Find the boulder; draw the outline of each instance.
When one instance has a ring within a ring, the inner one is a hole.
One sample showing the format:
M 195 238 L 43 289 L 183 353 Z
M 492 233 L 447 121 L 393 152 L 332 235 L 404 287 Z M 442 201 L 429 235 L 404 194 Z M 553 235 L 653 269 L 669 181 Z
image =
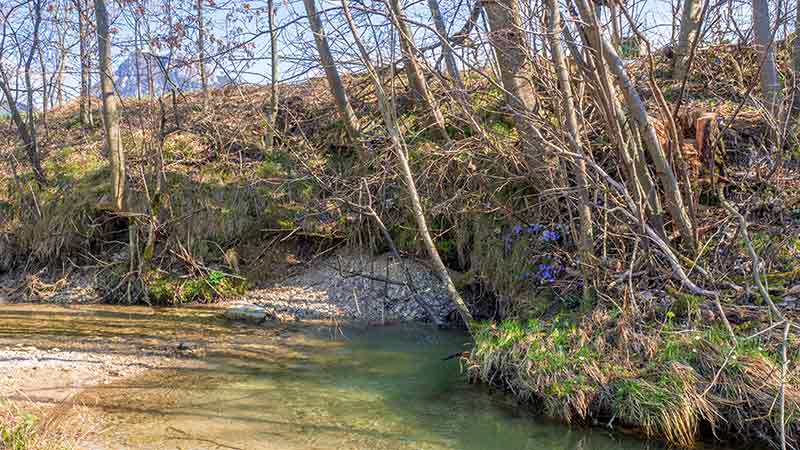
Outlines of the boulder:
M 252 323 L 259 323 L 265 321 L 268 315 L 267 310 L 257 305 L 247 304 L 239 304 L 241 305 L 236 305 L 229 308 L 225 311 L 224 315 L 226 319 L 237 321 L 242 321 Z

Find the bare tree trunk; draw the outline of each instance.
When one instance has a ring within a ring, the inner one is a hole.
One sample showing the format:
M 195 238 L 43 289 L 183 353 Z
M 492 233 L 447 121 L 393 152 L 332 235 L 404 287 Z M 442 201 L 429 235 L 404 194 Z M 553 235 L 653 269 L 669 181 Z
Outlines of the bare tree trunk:
M 28 123 L 27 132 L 29 141 L 26 144 L 26 151 L 38 182 L 42 183 L 44 180 L 44 174 L 40 162 L 34 108 L 34 93 L 31 73 L 33 58 L 40 46 L 39 31 L 41 23 L 41 14 L 42 4 L 41 0 L 37 0 L 33 4 L 34 21 L 32 35 L 33 37 L 30 50 L 24 65 L 24 75 L 27 97 L 27 106 L 28 110 L 27 115 Z M 11 104 L 11 97 L 9 101 Z
M 108 19 L 108 14 L 105 0 L 95 0 L 96 24 L 98 41 L 99 63 L 103 110 L 103 119 L 105 131 L 105 142 L 111 163 L 113 198 L 114 206 L 117 211 L 126 211 L 126 189 L 125 158 L 121 143 L 120 121 L 116 94 L 114 90 L 112 75 L 112 66 L 111 43 Z
M 694 248 L 694 230 L 682 197 L 675 174 L 661 146 L 654 127 L 649 118 L 645 105 L 633 83 L 628 76 L 621 59 L 605 37 L 600 34 L 595 15 L 589 7 L 586 0 L 576 0 L 581 17 L 592 30 L 600 46 L 596 51 L 602 54 L 621 89 L 629 111 L 637 125 L 642 138 L 655 167 L 663 188 L 668 209 L 681 235 L 691 248 Z
M 678 41 L 674 49 L 673 72 L 672 76 L 674 80 L 680 81 L 687 76 L 687 66 L 690 50 L 693 43 L 698 37 L 703 5 L 702 0 L 684 0 L 682 11 L 682 15 L 679 32 Z
M 534 129 L 529 116 L 535 106 L 536 98 L 530 79 L 532 67 L 529 41 L 523 30 L 519 9 L 518 0 L 485 0 L 483 4 L 488 18 L 491 33 L 490 40 L 497 59 L 507 105 L 511 111 L 526 155 L 532 163 L 533 179 L 540 180 L 537 184 L 541 188 L 550 186 L 556 163 L 544 154 L 544 146 L 539 144 L 539 133 Z
M 278 90 L 279 76 L 278 72 L 279 56 L 277 46 L 277 31 L 275 26 L 276 10 L 274 6 L 274 0 L 268 0 L 269 17 L 268 15 L 270 39 L 271 77 L 270 81 L 271 87 L 270 104 L 267 133 L 266 138 L 266 151 L 272 151 L 274 146 L 274 139 L 276 131 L 276 127 L 278 111 Z
M 793 110 L 796 123 L 800 121 L 800 3 L 796 7 L 796 17 L 794 37 L 792 52 L 792 57 L 794 76 L 794 89 Z
M 22 142 L 33 171 L 35 178 L 40 185 L 45 183 L 45 177 L 39 159 L 38 152 L 35 150 L 34 143 L 27 124 L 18 110 L 16 100 L 7 84 L 4 71 L 0 76 L 0 88 L 5 96 L 8 105 L 8 109 L 13 122 L 16 126 L 17 132 Z
M 410 89 L 411 97 L 417 100 L 421 100 L 430 112 L 432 114 L 437 131 L 448 144 L 450 139 L 446 129 L 444 118 L 429 88 L 420 64 L 416 54 L 417 50 L 401 4 L 399 0 L 389 0 L 391 14 L 395 27 L 399 30 L 400 45 Z
M 201 78 L 201 85 L 204 97 L 204 98 L 208 98 L 208 87 L 205 63 L 205 49 L 204 45 L 205 33 L 205 27 L 203 9 L 203 0 L 196 0 L 197 15 L 198 37 L 197 41 L 200 78 Z
M 659 196 L 640 144 L 641 140 L 637 128 L 631 125 L 619 101 L 617 91 L 612 83 L 604 60 L 599 57 L 594 62 L 590 59 L 584 59 L 568 27 L 563 27 L 562 32 L 574 58 L 586 71 L 588 78 L 593 79 L 597 87 L 596 96 L 603 110 L 609 134 L 615 142 L 629 189 L 638 202 L 646 203 L 646 208 L 641 208 L 640 212 L 647 214 L 640 219 L 644 225 L 645 219 L 649 220 L 660 235 L 665 237 L 663 213 Z M 590 26 L 585 28 L 580 34 L 585 49 L 596 49 L 601 48 L 595 28 Z
M 304 5 L 307 13 L 309 22 L 315 41 L 322 65 L 325 71 L 329 87 L 335 99 L 336 106 L 347 133 L 351 140 L 355 141 L 359 134 L 359 127 L 356 115 L 351 105 L 343 83 L 340 77 L 333 58 L 321 20 L 316 8 L 315 0 L 303 0 Z
M 45 136 L 47 136 L 48 120 L 47 122 L 48 111 L 50 106 L 49 95 L 52 88 L 48 82 L 44 53 L 42 49 L 42 45 L 39 45 L 37 49 L 37 54 L 40 65 L 40 72 L 42 87 L 42 125 L 45 131 Z
M 50 93 L 50 103 L 51 107 L 54 105 L 62 106 L 64 101 L 64 74 L 68 49 L 67 48 L 65 42 L 68 25 L 66 19 L 63 15 L 65 8 L 57 1 L 51 12 L 51 18 L 56 35 L 54 44 L 58 52 L 58 61 L 51 82 L 52 87 Z
M 455 59 L 454 51 L 440 8 L 438 0 L 428 0 L 428 4 L 442 48 L 442 56 L 445 62 L 448 74 L 456 90 L 454 97 L 461 107 L 468 121 L 473 132 L 484 135 L 484 131 L 480 124 L 476 118 L 470 104 L 465 85 Z M 476 4 L 479 8 L 481 4 L 479 0 Z
M 90 70 L 89 63 L 90 59 L 88 44 L 89 34 L 86 14 L 89 14 L 84 7 L 84 0 L 74 0 L 73 2 L 76 8 L 79 18 L 79 53 L 81 70 L 80 81 L 80 120 L 81 124 L 84 128 L 93 126 L 91 114 L 90 89 Z
M 574 152 L 581 155 L 585 154 L 580 139 L 580 135 L 570 79 L 566 63 L 561 48 L 559 37 L 561 33 L 561 24 L 560 13 L 557 0 L 547 0 L 548 35 L 550 43 L 552 57 L 558 80 L 559 89 L 564 96 L 563 100 L 566 126 L 569 136 L 569 140 Z M 586 164 L 582 158 L 575 162 L 577 171 L 575 176 L 579 197 L 580 238 L 578 244 L 581 257 L 581 268 L 584 280 L 583 297 L 587 300 L 591 300 L 591 269 L 593 258 L 593 229 L 590 206 L 591 202 L 588 190 L 588 178 Z
M 400 164 L 401 170 L 411 202 L 419 234 L 420 234 L 436 271 L 441 279 L 446 285 L 450 298 L 469 330 L 471 329 L 473 319 L 469 310 L 452 281 L 448 271 L 441 258 L 431 236 L 409 164 L 404 145 L 387 97 L 378 75 L 370 61 L 369 55 L 358 34 L 348 7 L 347 0 L 342 0 L 343 11 L 354 40 L 359 50 L 361 57 L 374 84 L 379 107 L 394 150 Z
M 449 38 L 448 33 L 440 8 L 438 0 L 429 0 L 427 1 L 439 39 L 442 45 L 442 56 L 445 62 L 448 74 L 452 80 L 455 86 L 459 89 L 462 94 L 465 86 L 453 54 L 453 49 Z
M 531 71 L 530 62 L 530 51 L 527 39 L 523 32 L 517 0 L 487 0 L 483 2 L 491 30 L 491 43 L 497 58 L 507 102 L 512 109 L 522 111 L 530 111 L 534 106 L 536 101 L 534 92 L 529 80 L 529 75 Z
M 796 14 L 795 31 L 792 51 L 793 67 L 796 74 L 800 74 L 800 4 L 796 8 Z
M 148 88 L 149 96 L 151 99 L 157 96 L 155 85 L 155 78 L 153 64 L 153 56 L 148 53 L 148 56 L 144 59 L 146 59 L 147 72 L 148 80 Z
M 619 17 L 620 16 L 616 2 L 616 0 L 612 0 L 608 2 L 609 13 L 611 28 L 612 44 L 617 51 L 622 51 L 621 45 L 622 41 L 621 37 L 621 33 Z
M 135 67 L 136 89 L 137 100 L 141 101 L 142 97 L 141 88 L 141 60 L 143 57 L 140 44 L 140 39 L 139 22 L 141 19 L 139 15 L 135 13 L 136 15 L 134 19 L 134 30 L 135 54 L 134 63 Z
M 67 54 L 66 48 L 62 41 L 60 48 L 60 54 L 59 65 L 57 71 L 57 78 L 56 95 L 57 103 L 59 107 L 63 106 L 64 100 L 64 76 Z
M 779 81 L 772 38 L 771 24 L 769 10 L 769 5 L 767 0 L 752 0 L 753 27 L 755 37 L 756 49 L 759 55 L 759 60 L 763 65 L 761 69 L 761 87 L 767 109 L 777 119 L 782 100 L 782 89 Z

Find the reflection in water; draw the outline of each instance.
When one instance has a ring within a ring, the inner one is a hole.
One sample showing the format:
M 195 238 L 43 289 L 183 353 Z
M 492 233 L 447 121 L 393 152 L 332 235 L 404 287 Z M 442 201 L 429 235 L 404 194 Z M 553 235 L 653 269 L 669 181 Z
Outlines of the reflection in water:
M 154 370 L 134 380 L 89 390 L 78 399 L 101 413 L 110 430 L 101 436 L 107 447 L 133 449 L 343 449 L 437 450 L 441 449 L 622 450 L 658 447 L 595 429 L 571 428 L 532 417 L 510 403 L 507 396 L 494 394 L 481 387 L 464 384 L 456 360 L 442 361 L 443 357 L 463 350 L 466 339 L 462 333 L 437 331 L 419 326 L 394 326 L 334 333 L 327 327 L 262 328 L 232 327 L 217 319 L 216 312 L 208 310 L 159 310 L 91 306 L 67 309 L 44 307 L 22 312 L 0 311 L 0 330 L 31 342 L 58 340 L 62 343 L 120 351 L 169 350 L 177 340 L 197 343 L 205 348 L 205 367 L 175 371 Z

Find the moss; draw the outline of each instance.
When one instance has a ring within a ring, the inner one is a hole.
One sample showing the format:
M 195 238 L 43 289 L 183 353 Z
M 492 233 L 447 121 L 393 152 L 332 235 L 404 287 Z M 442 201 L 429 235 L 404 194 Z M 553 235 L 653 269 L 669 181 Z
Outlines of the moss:
M 282 176 L 286 176 L 289 172 L 290 164 L 289 156 L 286 152 L 278 151 L 273 151 L 266 156 L 264 161 L 258 166 L 257 175 L 263 178 L 270 178 Z
M 186 303 L 210 303 L 244 293 L 248 285 L 245 279 L 231 276 L 219 271 L 210 271 L 207 275 L 199 277 L 180 277 L 173 275 L 167 275 L 159 273 L 154 273 L 147 276 L 147 285 L 148 293 L 151 303 L 162 305 L 174 305 Z

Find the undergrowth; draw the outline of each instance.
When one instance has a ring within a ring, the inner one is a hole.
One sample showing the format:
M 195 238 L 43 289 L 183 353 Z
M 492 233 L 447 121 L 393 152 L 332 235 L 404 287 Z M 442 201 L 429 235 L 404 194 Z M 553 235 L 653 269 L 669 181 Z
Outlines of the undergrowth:
M 751 439 L 774 433 L 778 426 L 778 415 L 775 404 L 780 384 L 780 364 L 773 341 L 761 339 L 744 339 L 734 348 L 721 326 L 712 326 L 701 329 L 679 329 L 666 326 L 666 314 L 662 323 L 633 323 L 625 314 L 612 314 L 598 307 L 590 316 L 557 316 L 546 320 L 505 320 L 499 323 L 481 322 L 475 324 L 475 347 L 467 359 L 468 375 L 471 380 L 495 385 L 508 390 L 521 400 L 539 405 L 545 414 L 568 422 L 576 420 L 587 423 L 598 420 L 639 430 L 646 436 L 662 438 L 677 446 L 692 447 L 706 426 L 715 433 L 723 431 Z M 791 378 L 786 384 L 786 412 L 788 430 L 792 443 L 800 430 L 800 390 Z M 794 342 L 792 351 L 797 352 L 798 344 Z
M 13 403 L 0 399 L 0 449 L 5 450 L 71 450 L 79 448 L 76 439 L 63 433 L 48 420 L 23 410 Z

